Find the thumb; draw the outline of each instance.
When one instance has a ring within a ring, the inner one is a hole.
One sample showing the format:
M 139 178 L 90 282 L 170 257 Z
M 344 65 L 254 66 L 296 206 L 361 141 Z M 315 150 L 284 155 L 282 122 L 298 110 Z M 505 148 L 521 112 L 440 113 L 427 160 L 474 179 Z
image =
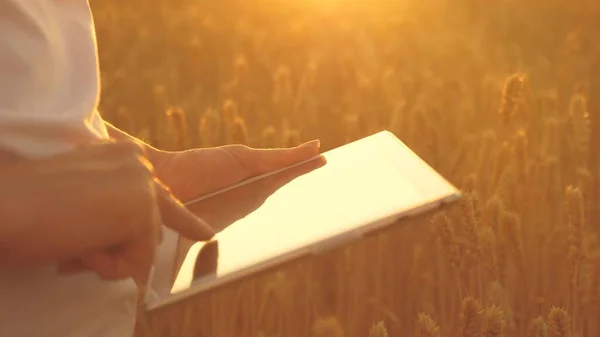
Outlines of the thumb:
M 155 179 L 157 199 L 162 221 L 164 225 L 174 230 L 183 236 L 195 241 L 202 241 L 211 239 L 214 235 L 214 231 L 205 221 L 198 217 L 190 211 L 177 199 L 171 194 L 166 186 L 157 179 Z
M 248 177 L 259 175 L 280 169 L 309 159 L 318 155 L 320 148 L 320 140 L 313 140 L 293 148 L 263 149 L 258 149 L 245 147 L 241 148 L 232 147 L 229 151 L 240 163 L 245 170 Z

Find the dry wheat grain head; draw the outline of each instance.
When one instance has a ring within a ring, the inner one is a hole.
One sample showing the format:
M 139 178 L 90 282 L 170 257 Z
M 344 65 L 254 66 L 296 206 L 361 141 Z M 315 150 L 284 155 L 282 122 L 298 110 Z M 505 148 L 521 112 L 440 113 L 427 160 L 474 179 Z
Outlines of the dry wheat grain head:
M 279 147 L 280 143 L 280 142 L 277 141 L 277 132 L 275 128 L 271 125 L 269 125 L 264 128 L 262 132 L 261 139 L 261 147 L 266 148 L 274 148 Z
M 219 116 L 215 110 L 211 108 L 207 108 L 200 118 L 199 129 L 199 134 L 201 141 L 201 146 L 206 147 L 211 147 L 219 145 L 219 140 L 221 133 L 221 122 Z
M 173 133 L 176 138 L 176 142 L 177 150 L 185 150 L 188 146 L 188 130 L 187 119 L 185 113 L 181 108 L 174 107 L 169 109 L 165 112 L 166 118 L 167 116 L 168 125 L 173 131 Z
M 234 118 L 230 126 L 230 132 L 231 138 L 230 142 L 233 144 L 238 144 L 247 145 L 249 144 L 248 135 L 248 131 L 244 119 L 238 116 Z
M 479 337 L 481 332 L 482 316 L 482 310 L 479 301 L 471 297 L 466 297 L 468 298 L 463 299 L 460 317 L 459 337 Z
M 283 141 L 284 147 L 294 147 L 301 144 L 301 139 L 300 132 L 297 130 L 287 130 L 284 134 L 284 139 Z
M 420 329 L 420 337 L 440 337 L 440 330 L 438 325 L 434 319 L 429 315 L 425 313 L 420 313 L 418 316 L 418 325 Z
M 476 191 L 469 192 L 464 192 L 463 197 L 460 202 L 461 214 L 461 219 L 460 221 L 465 230 L 465 235 L 470 242 L 476 247 L 478 246 L 478 234 L 480 217 L 479 206 L 479 199 L 478 195 Z
M 448 259 L 449 263 L 454 267 L 460 267 L 460 252 L 456 242 L 456 239 L 453 227 L 449 217 L 444 213 L 438 213 L 432 217 L 432 222 L 437 235 L 440 241 Z
M 583 238 L 584 233 L 585 217 L 583 195 L 580 189 L 573 186 L 569 186 L 566 188 L 565 199 L 565 204 L 568 221 L 568 230 L 569 234 L 568 238 L 569 244 L 569 250 L 568 257 L 575 263 L 579 263 L 585 256 Z
M 503 337 L 505 333 L 506 322 L 504 316 L 504 310 L 498 306 L 493 305 L 490 307 L 486 308 L 484 315 L 482 327 L 482 337 Z
M 504 286 L 498 281 L 493 281 L 489 286 L 488 291 L 488 295 L 487 299 L 488 303 L 494 305 L 498 307 L 502 310 L 504 314 L 503 316 L 506 323 L 506 332 L 512 332 L 516 328 L 515 315 L 513 309 L 511 305 L 511 298 L 509 294 L 506 290 Z
M 535 318 L 531 321 L 529 326 L 528 329 L 528 337 L 547 337 L 548 333 L 548 327 L 543 318 L 544 317 L 538 316 L 540 317 Z
M 509 123 L 516 114 L 518 109 L 518 104 L 523 95 L 526 78 L 524 74 L 512 74 L 507 80 L 504 87 L 502 95 L 502 104 L 500 110 L 500 114 L 505 125 Z
M 582 193 L 580 189 L 570 185 L 566 187 L 565 200 L 565 208 L 568 220 L 568 258 L 571 262 L 570 293 L 571 302 L 570 306 L 572 327 L 575 333 L 579 332 L 581 320 L 581 309 L 582 302 L 588 295 L 586 292 L 587 284 L 586 280 L 590 275 L 589 263 L 585 263 L 588 258 L 585 222 L 585 206 Z
M 223 104 L 221 112 L 222 112 L 222 121 L 227 124 L 229 124 L 233 122 L 234 118 L 238 117 L 239 115 L 238 106 L 236 102 L 230 99 L 227 99 Z
M 548 323 L 550 330 L 554 333 L 556 337 L 571 337 L 571 326 L 570 317 L 565 308 L 553 307 L 550 310 L 548 317 Z
M 369 337 L 389 337 L 389 335 L 386 327 L 383 321 L 380 321 L 371 326 L 371 327 L 369 331 Z
M 509 252 L 515 264 L 519 269 L 522 274 L 522 278 L 526 276 L 526 272 L 524 262 L 524 256 L 523 243 L 521 231 L 521 222 L 518 215 L 509 211 L 505 211 L 500 220 L 500 233 L 502 240 L 508 244 Z

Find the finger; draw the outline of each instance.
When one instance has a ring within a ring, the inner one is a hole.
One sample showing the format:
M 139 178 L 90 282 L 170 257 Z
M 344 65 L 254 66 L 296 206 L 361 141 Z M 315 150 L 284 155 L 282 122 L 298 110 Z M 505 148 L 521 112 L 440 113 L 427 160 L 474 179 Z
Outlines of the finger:
M 165 185 L 157 179 L 155 179 L 156 187 L 156 192 L 162 221 L 164 225 L 176 231 L 183 236 L 193 240 L 200 241 L 208 240 L 214 236 L 214 231 L 206 222 L 192 213 L 177 199 L 176 199 Z
M 320 140 L 314 140 L 293 148 L 273 149 L 257 149 L 245 147 L 238 147 L 232 146 L 227 149 L 238 161 L 247 172 L 249 177 L 271 172 L 309 159 L 318 155 L 320 148 Z

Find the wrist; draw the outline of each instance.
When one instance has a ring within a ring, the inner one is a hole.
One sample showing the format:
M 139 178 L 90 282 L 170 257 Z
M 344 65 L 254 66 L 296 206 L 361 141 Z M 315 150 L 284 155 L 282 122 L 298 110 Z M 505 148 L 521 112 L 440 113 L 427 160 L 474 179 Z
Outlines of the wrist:
M 144 149 L 147 158 L 154 167 L 157 173 L 161 171 L 169 156 L 170 152 L 166 151 L 160 150 L 125 132 L 121 130 L 109 123 L 105 121 L 106 128 L 110 137 L 117 140 L 126 140 L 133 141 L 140 144 Z
M 160 177 L 161 173 L 168 162 L 168 158 L 170 157 L 172 152 L 160 150 L 149 145 L 146 145 L 145 150 L 147 158 L 150 162 L 154 169 L 156 174 Z

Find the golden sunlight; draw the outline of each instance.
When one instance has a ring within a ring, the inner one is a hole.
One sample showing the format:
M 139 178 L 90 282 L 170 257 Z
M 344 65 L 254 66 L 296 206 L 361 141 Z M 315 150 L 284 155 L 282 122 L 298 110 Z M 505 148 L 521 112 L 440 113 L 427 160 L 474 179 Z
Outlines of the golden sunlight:
M 250 1 L 148 0 L 140 1 L 91 1 L 96 22 L 102 78 L 100 110 L 105 120 L 161 149 L 172 151 L 237 144 L 253 147 L 287 147 L 320 138 L 323 152 L 387 129 L 432 167 L 465 193 L 458 207 L 402 222 L 396 227 L 340 249 L 232 284 L 151 317 L 151 327 L 167 336 L 262 337 L 289 336 L 368 336 L 373 337 L 422 336 L 600 336 L 600 111 L 600 77 L 596 50 L 600 1 L 526 0 L 256 0 Z M 395 185 L 394 193 L 380 194 L 368 188 L 384 189 L 386 182 L 357 176 L 355 186 L 374 194 L 370 202 L 382 207 L 410 192 L 409 183 Z M 352 206 L 358 213 L 368 208 L 352 202 L 353 190 L 348 186 L 348 195 L 334 198 L 325 191 L 309 201 L 295 200 L 317 210 L 333 198 L 339 213 Z M 267 219 L 273 223 L 294 227 L 280 236 L 295 234 L 296 238 L 319 229 L 306 213 L 289 220 Z M 272 203 L 284 209 L 288 198 L 274 199 Z M 280 242 L 262 248 L 269 250 L 285 249 Z M 245 223 L 260 222 L 256 216 L 247 218 Z M 359 172 L 360 161 L 347 174 Z M 261 252 L 250 248 L 248 259 Z

